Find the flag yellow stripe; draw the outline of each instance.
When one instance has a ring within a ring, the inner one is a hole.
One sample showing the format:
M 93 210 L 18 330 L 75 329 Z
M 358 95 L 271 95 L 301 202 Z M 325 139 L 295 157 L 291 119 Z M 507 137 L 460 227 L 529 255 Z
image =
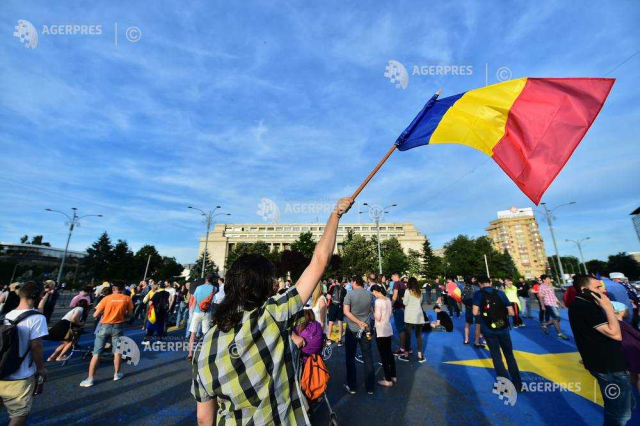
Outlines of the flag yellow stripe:
M 494 147 L 504 135 L 505 127 L 511 107 L 524 88 L 528 78 L 520 78 L 466 92 L 445 114 L 430 139 L 430 144 L 445 143 L 457 143 L 469 146 L 492 156 Z

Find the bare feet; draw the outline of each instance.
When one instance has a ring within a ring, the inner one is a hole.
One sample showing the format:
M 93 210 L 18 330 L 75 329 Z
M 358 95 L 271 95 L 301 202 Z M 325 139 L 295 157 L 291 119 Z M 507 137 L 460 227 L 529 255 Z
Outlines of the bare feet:
M 394 382 L 393 381 L 381 380 L 377 382 L 379 383 L 378 384 L 385 387 L 389 387 L 393 386 Z

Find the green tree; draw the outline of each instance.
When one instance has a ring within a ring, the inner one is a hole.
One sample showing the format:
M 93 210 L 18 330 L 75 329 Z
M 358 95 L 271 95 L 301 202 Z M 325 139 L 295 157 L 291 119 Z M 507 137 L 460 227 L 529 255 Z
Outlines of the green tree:
M 607 262 L 601 260 L 595 259 L 586 262 L 586 266 L 589 273 L 593 272 L 594 273 L 600 273 L 601 275 L 605 275 L 609 273 L 608 265 Z
M 345 277 L 350 277 L 356 275 L 363 275 L 368 272 L 377 270 L 377 256 L 373 241 L 369 240 L 358 234 L 348 233 L 343 243 L 341 254 L 342 262 L 341 275 Z
M 284 250 L 281 255 L 280 268 L 283 273 L 284 271 L 283 277 L 289 274 L 291 280 L 295 283 L 299 278 L 304 271 L 304 269 L 310 264 L 310 259 L 305 256 L 301 252 L 290 250 Z
M 495 250 L 491 253 L 490 270 L 492 278 L 503 278 L 518 279 L 520 276 L 514 261 L 509 252 L 505 249 L 501 254 Z
M 311 258 L 315 249 L 316 243 L 313 239 L 313 235 L 312 232 L 304 232 L 299 235 L 298 239 L 291 244 L 291 250 L 301 252 L 306 258 Z
M 160 279 L 175 280 L 183 273 L 184 267 L 176 261 L 175 257 L 169 257 L 163 256 L 161 265 L 156 273 Z M 215 275 L 217 280 L 217 268 L 215 268 Z M 213 270 L 210 272 L 214 272 Z
M 442 275 L 442 259 L 434 254 L 432 247 L 428 238 L 426 238 L 423 244 L 422 257 L 422 270 L 420 274 L 429 279 L 433 279 Z
M 29 237 L 27 236 L 29 235 L 24 235 L 24 236 L 20 238 L 20 243 L 23 244 L 28 244 Z
M 50 243 L 46 242 L 43 242 L 43 237 L 42 235 L 38 235 L 33 237 L 31 242 L 28 244 L 50 247 Z
M 408 256 L 404 252 L 396 236 L 381 242 L 382 260 L 382 273 L 389 277 L 392 273 L 397 272 L 404 275 L 408 270 L 409 264 Z
M 203 275 L 202 272 L 202 267 L 204 256 L 204 252 L 200 254 L 200 255 L 193 267 L 190 271 L 189 278 L 192 281 L 199 278 Z M 205 264 L 205 271 L 204 276 L 210 273 L 219 278 L 219 269 L 211 259 L 208 255 Z
M 128 280 L 136 277 L 135 264 L 135 259 L 134 254 L 129 247 L 127 242 L 123 240 L 118 240 L 111 253 L 109 260 L 108 277 L 112 280 Z
M 324 274 L 323 278 L 327 279 L 330 278 L 336 278 L 340 277 L 340 275 L 342 268 L 342 257 L 338 254 L 333 254 L 330 259 L 329 264 Z
M 148 280 L 151 277 L 161 278 L 156 276 L 157 271 L 162 267 L 163 263 L 162 257 L 154 246 L 150 245 L 145 245 L 138 250 L 134 256 L 135 262 L 136 279 L 143 279 L 148 261 L 149 265 L 146 276 Z
M 418 251 L 410 249 L 407 257 L 408 265 L 407 269 L 410 276 L 417 277 L 421 275 L 424 268 L 422 263 L 423 259 L 422 254 Z
M 625 252 L 620 252 L 619 254 L 608 256 L 607 267 L 610 272 L 622 272 L 625 276 L 631 280 L 635 280 L 640 278 L 640 264 L 631 256 Z
M 106 231 L 87 249 L 87 255 L 82 259 L 83 267 L 88 276 L 95 280 L 104 280 L 111 279 L 109 275 L 111 271 L 111 265 L 114 248 Z
M 446 271 L 448 275 L 463 275 L 472 274 L 477 275 L 486 274 L 483 256 L 477 249 L 474 239 L 464 235 L 459 235 L 452 240 L 444 245 L 446 266 L 447 265 Z
M 240 243 L 236 244 L 227 257 L 226 268 L 224 269 L 228 270 L 235 260 L 245 254 L 258 254 L 263 256 L 269 258 L 270 254 L 270 249 L 268 244 L 262 241 L 258 241 L 254 243 Z

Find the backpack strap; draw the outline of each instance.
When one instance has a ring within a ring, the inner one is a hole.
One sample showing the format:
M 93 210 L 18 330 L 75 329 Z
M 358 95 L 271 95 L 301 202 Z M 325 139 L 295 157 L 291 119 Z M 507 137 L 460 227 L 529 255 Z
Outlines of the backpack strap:
M 5 319 L 7 321 L 11 322 L 13 326 L 17 326 L 20 322 L 29 317 L 35 315 L 40 315 L 44 316 L 42 313 L 36 310 L 29 310 L 24 312 L 17 317 L 13 320 Z M 20 365 L 25 360 L 31 349 L 30 344 L 27 344 L 27 349 L 24 354 L 24 355 L 20 357 Z M 33 364 L 34 361 L 32 357 L 29 367 Z

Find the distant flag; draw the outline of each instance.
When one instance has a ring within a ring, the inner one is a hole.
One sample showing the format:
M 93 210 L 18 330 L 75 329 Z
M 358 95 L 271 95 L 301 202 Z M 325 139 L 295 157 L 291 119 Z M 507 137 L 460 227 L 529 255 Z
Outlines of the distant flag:
M 430 99 L 422 110 L 396 141 L 397 150 L 405 151 L 422 145 L 444 143 L 456 143 L 470 146 L 489 155 L 535 204 L 539 204 L 544 193 L 564 166 L 598 115 L 616 79 L 598 78 L 521 78 L 469 91 L 439 100 L 437 94 Z

